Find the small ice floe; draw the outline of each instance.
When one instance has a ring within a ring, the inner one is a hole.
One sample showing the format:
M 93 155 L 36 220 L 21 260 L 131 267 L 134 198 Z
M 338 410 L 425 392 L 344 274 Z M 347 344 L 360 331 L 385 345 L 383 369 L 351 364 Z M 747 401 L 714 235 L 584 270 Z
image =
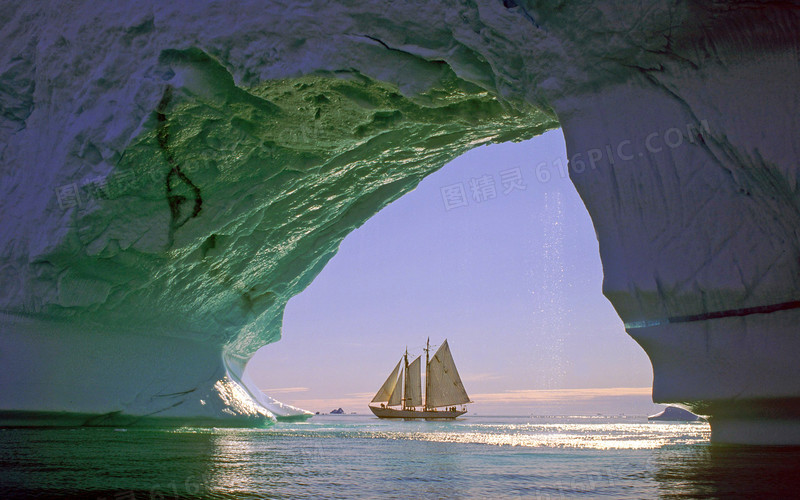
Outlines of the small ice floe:
M 695 414 L 682 408 L 675 406 L 669 406 L 661 412 L 647 417 L 649 421 L 672 421 L 693 422 L 697 421 L 702 422 L 708 421 L 703 417 Z

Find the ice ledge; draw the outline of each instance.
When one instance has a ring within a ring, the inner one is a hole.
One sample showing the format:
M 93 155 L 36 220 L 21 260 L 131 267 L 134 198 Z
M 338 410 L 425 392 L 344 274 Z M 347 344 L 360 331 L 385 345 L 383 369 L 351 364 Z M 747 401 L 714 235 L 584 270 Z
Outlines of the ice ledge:
M 778 445 L 783 446 L 792 446 L 800 444 L 800 420 L 796 418 L 751 418 L 747 419 L 741 418 L 723 418 L 717 417 L 711 421 L 712 432 L 711 437 L 712 442 L 724 444 L 772 446 Z
M 628 333 L 641 345 L 650 357 L 654 370 L 653 399 L 656 403 L 682 402 L 696 413 L 711 416 L 712 441 L 743 444 L 800 444 L 800 367 L 795 353 L 800 352 L 800 336 L 798 330 L 800 310 L 790 310 L 777 312 L 629 329 Z
M 71 324 L 3 314 L 0 341 L 0 364 L 8 369 L 0 370 L 0 383 L 4 396 L 0 403 L 0 425 L 174 426 L 179 425 L 222 426 L 263 426 L 274 422 L 277 416 L 250 395 L 251 391 L 240 379 L 236 370 L 230 369 L 220 348 L 192 340 L 160 336 L 122 334 L 92 325 Z M 290 409 L 281 412 L 285 416 Z

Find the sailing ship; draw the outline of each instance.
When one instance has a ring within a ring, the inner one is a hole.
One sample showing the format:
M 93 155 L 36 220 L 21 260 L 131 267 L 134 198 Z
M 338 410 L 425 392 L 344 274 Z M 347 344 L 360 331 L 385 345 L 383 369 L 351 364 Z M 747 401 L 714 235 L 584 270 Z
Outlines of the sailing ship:
M 421 355 L 409 363 L 407 350 L 372 400 L 369 408 L 378 418 L 429 419 L 453 419 L 467 412 L 464 404 L 472 402 L 466 392 L 455 365 L 447 340 L 441 345 L 432 358 L 429 356 L 430 346 L 429 338 L 425 349 L 426 365 L 425 388 L 424 402 L 421 387 Z M 379 403 L 381 406 L 375 406 L 371 403 Z M 459 410 L 455 405 L 462 405 Z

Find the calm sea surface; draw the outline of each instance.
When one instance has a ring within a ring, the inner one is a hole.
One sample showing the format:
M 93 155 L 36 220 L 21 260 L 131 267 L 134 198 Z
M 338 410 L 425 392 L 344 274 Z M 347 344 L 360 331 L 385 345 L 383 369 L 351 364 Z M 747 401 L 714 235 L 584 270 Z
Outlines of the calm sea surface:
M 800 450 L 793 448 L 745 448 L 708 445 L 708 424 L 648 423 L 645 418 L 573 417 L 468 417 L 452 422 L 381 421 L 371 416 L 317 416 L 306 423 L 281 423 L 267 429 L 118 429 L 102 428 L 0 429 L 0 497 L 69 497 L 119 499 L 182 498 L 503 498 L 644 498 L 665 497 L 704 498 L 755 497 L 796 498 L 800 489 Z

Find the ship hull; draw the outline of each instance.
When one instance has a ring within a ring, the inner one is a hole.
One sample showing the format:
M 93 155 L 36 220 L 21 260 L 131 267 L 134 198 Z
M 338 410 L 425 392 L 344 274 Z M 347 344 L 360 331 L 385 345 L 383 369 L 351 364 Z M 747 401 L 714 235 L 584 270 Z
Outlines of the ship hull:
M 390 408 L 384 408 L 369 406 L 370 410 L 379 418 L 411 419 L 440 420 L 452 420 L 466 413 L 468 410 L 406 410 Z

